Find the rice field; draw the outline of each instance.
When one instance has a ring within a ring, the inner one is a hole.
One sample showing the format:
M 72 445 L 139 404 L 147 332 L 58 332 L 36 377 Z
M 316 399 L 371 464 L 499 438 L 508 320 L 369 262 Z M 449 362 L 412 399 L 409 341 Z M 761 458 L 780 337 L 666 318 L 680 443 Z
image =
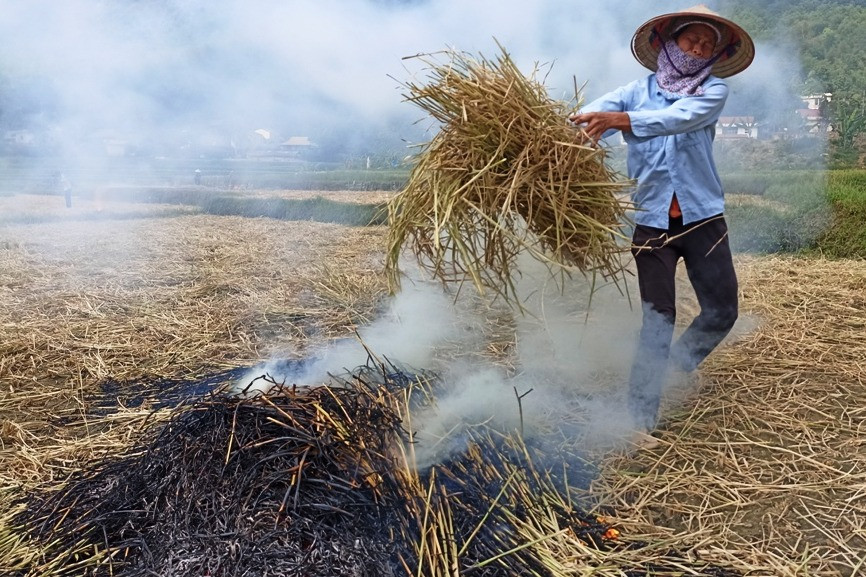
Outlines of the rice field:
M 109 457 L 134 443 L 143 427 L 168 416 L 155 404 L 160 383 L 196 381 L 275 358 L 301 359 L 375 322 L 389 301 L 386 275 L 387 228 L 204 214 L 194 206 L 79 200 L 68 210 L 59 196 L 0 195 L 0 214 L 24 217 L 0 220 L 0 491 L 0 574 L 32 576 L 40 554 L 9 526 L 15 498 L 25 492 L 61 486 L 95 459 Z M 735 335 L 705 362 L 697 378 L 669 391 L 661 427 L 661 448 L 632 454 L 607 446 L 593 446 L 592 457 L 599 474 L 588 487 L 575 487 L 570 497 L 587 501 L 615 527 L 623 543 L 642 543 L 642 548 L 613 548 L 607 553 L 576 546 L 548 523 L 535 539 L 549 544 L 551 575 L 647 575 L 852 576 L 866 573 L 866 405 L 863 334 L 866 329 L 866 262 L 740 254 L 737 259 L 743 320 Z M 513 374 L 514 324 L 499 313 L 485 315 L 483 356 Z M 599 395 L 621 396 L 625 361 L 592 376 Z M 426 567 L 396 567 L 394 574 L 458 575 L 432 563 Z M 668 551 L 678 551 L 682 568 L 653 569 Z M 345 196 L 381 203 L 389 193 L 359 193 Z M 93 405 L 109 392 L 117 400 L 108 411 Z M 695 310 L 687 290 L 683 290 L 683 311 Z M 727 570 L 696 569 L 697 561 Z M 563 443 L 586 443 L 578 434 Z M 482 567 L 463 572 L 481 574 Z

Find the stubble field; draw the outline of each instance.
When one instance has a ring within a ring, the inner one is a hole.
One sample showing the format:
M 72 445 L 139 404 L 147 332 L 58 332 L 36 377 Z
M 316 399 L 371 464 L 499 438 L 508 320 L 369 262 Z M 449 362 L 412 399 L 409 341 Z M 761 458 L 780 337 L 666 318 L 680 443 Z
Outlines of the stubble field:
M 383 265 L 387 228 L 201 214 L 193 207 L 81 201 L 68 210 L 56 196 L 14 195 L 0 198 L 0 351 L 0 496 L 0 519 L 8 518 L 10 502 L 24 492 L 61 485 L 70 474 L 132 442 L 145 422 L 155 418 L 150 397 L 162 383 L 191 382 L 274 358 L 301 357 L 374 321 L 388 297 Z M 866 398 L 863 336 L 866 331 L 866 263 L 773 256 L 737 256 L 743 317 L 751 322 L 705 362 L 698 377 L 665 404 L 659 449 L 633 454 L 612 450 L 596 454 L 600 474 L 583 496 L 614 517 L 622 535 L 653 541 L 750 576 L 852 576 L 866 573 Z M 616 575 L 617 558 L 590 574 L 577 558 L 562 561 L 572 575 Z M 493 329 L 500 341 L 490 345 L 491 355 L 508 364 L 508 335 Z M 117 401 L 110 411 L 94 411 L 93 402 L 113 390 Z M 381 202 L 389 193 L 350 193 L 354 201 Z M 684 311 L 695 309 L 684 290 Z

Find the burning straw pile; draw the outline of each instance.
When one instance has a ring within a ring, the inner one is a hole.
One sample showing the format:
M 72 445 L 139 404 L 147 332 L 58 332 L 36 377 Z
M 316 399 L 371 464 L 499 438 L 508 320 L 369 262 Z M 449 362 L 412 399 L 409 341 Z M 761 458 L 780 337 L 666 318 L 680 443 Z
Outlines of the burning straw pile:
M 386 268 L 393 288 L 399 287 L 399 259 L 404 245 L 409 244 L 421 267 L 446 283 L 472 281 L 480 292 L 490 289 L 514 304 L 514 276 L 517 256 L 524 251 L 554 269 L 617 280 L 622 271 L 620 238 L 627 205 L 616 196 L 627 184 L 605 164 L 605 149 L 591 145 L 583 133 L 567 122 L 569 103 L 550 99 L 542 82 L 523 75 L 504 50 L 495 61 L 451 51 L 449 63 L 428 62 L 430 79 L 428 84 L 406 83 L 407 100 L 419 106 L 442 126 L 436 137 L 419 151 L 406 188 L 389 202 L 390 228 Z
M 414 467 L 410 409 L 433 405 L 433 376 L 410 376 L 392 366 L 375 365 L 321 386 L 299 387 L 273 383 L 267 393 L 244 394 L 215 393 L 194 404 L 178 407 L 171 418 L 153 427 L 138 446 L 80 472 L 59 489 L 21 499 L 16 517 L 0 522 L 0 567 L 13 576 L 280 575 L 377 577 L 390 575 L 439 576 L 476 575 L 492 576 L 643 575 L 735 575 L 673 551 L 664 543 L 654 546 L 620 535 L 608 520 L 581 511 L 569 498 L 570 464 L 523 440 L 521 435 L 474 425 L 466 433 L 466 451 L 423 472 Z

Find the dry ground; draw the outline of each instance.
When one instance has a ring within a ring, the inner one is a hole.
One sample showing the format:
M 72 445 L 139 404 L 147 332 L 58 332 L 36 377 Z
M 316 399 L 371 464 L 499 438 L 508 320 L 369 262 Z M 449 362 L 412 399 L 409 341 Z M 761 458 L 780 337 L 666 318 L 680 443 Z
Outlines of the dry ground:
M 124 407 L 96 423 L 85 418 L 89 391 L 102 382 L 160 378 L 191 379 L 270 358 L 301 356 L 313 346 L 344 336 L 373 319 L 387 289 L 382 271 L 385 228 L 353 228 L 329 224 L 199 215 L 193 207 L 78 203 L 67 210 L 59 197 L 0 196 L 0 485 L 3 494 L 60 480 L 86 460 L 107 453 L 132 438 L 150 411 L 147 405 Z M 756 327 L 723 346 L 700 369 L 699 384 L 666 405 L 662 448 L 633 455 L 605 454 L 592 493 L 605 507 L 613 507 L 625 534 L 658 539 L 752 575 L 866 575 L 866 403 L 863 336 L 866 331 L 866 263 L 778 257 L 742 258 L 738 261 L 744 313 L 759 320 Z M 374 193 L 369 200 L 380 202 L 384 193 Z
M 700 369 L 700 386 L 689 399 L 667 409 L 663 432 L 664 445 L 658 450 L 605 462 L 606 476 L 595 487 L 623 516 L 660 528 L 665 535 L 691 535 L 707 544 L 700 549 L 751 575 L 866 575 L 866 401 L 863 334 L 866 329 L 866 262 L 836 262 L 819 259 L 768 257 L 739 261 L 743 308 L 762 320 L 755 329 L 713 354 Z

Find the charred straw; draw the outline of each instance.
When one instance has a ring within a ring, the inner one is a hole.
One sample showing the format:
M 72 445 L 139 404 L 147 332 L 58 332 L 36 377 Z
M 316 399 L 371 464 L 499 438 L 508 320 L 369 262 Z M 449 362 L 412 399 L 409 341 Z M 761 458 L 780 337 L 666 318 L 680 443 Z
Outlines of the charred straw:
M 557 577 L 594 567 L 603 573 L 606 555 L 614 553 L 626 574 L 665 574 L 688 565 L 696 571 L 713 568 L 678 555 L 642 561 L 635 541 L 620 539 L 609 521 L 579 508 L 568 496 L 568 481 L 557 475 L 569 467 L 537 444 L 525 441 L 518 432 L 500 431 L 487 426 L 468 427 L 465 450 L 424 471 L 413 466 L 414 446 L 409 408 L 435 404 L 436 375 L 409 373 L 387 363 L 364 366 L 327 384 L 304 387 L 273 382 L 265 392 L 241 394 L 215 392 L 196 403 L 179 406 L 168 420 L 153 426 L 128 452 L 85 468 L 59 489 L 28 495 L 14 524 L 28 551 L 40 551 L 28 565 L 19 560 L 12 575 L 175 576 L 293 575 L 318 576 L 382 576 L 531 575 Z M 0 559 L 14 557 L 15 551 L 4 551 L 0 542 Z

